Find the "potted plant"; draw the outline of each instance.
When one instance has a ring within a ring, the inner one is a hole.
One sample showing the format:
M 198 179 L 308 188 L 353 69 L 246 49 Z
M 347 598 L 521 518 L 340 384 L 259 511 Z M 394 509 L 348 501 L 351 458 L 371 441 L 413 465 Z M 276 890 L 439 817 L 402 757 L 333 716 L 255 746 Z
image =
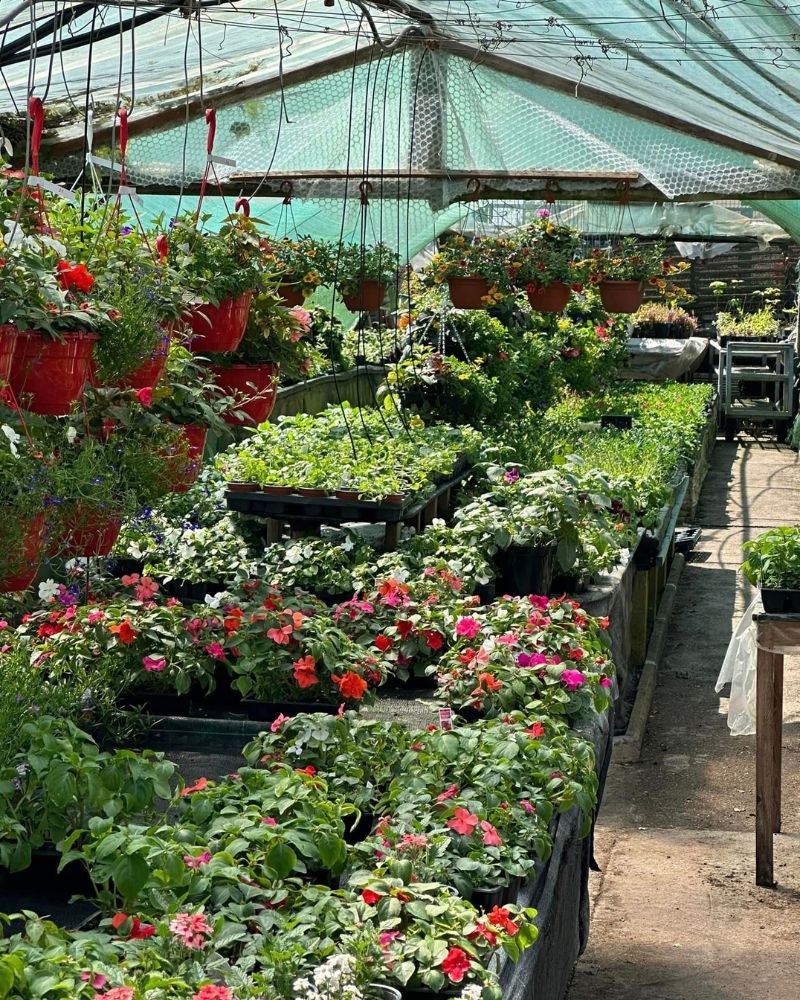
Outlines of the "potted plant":
M 399 255 L 384 243 L 371 245 L 341 244 L 335 264 L 335 276 L 346 307 L 352 312 L 375 312 L 381 307 L 388 287 L 395 279 L 399 266 Z
M 45 498 L 51 491 L 51 463 L 28 438 L 9 423 L 1 422 L 0 427 L 0 549 L 3 553 L 0 575 L 0 593 L 24 590 L 32 583 L 38 569 L 44 546 L 45 518 Z
M 632 317 L 633 330 L 631 335 L 641 338 L 655 338 L 686 339 L 696 336 L 699 330 L 698 319 L 680 307 L 654 302 L 648 302 L 641 306 Z
M 780 341 L 786 337 L 779 315 L 782 293 L 777 287 L 756 290 L 748 295 L 742 295 L 737 288 L 743 283 L 738 279 L 733 279 L 729 282 L 717 281 L 710 283 L 709 288 L 722 305 L 722 296 L 728 294 L 726 308 L 718 311 L 715 322 L 718 340 L 723 345 L 732 339 L 737 340 L 772 342 Z M 794 310 L 784 310 L 788 313 Z
M 509 289 L 509 283 L 507 263 L 509 248 L 507 241 L 497 238 L 474 237 L 470 242 L 462 235 L 452 235 L 440 241 L 438 250 L 425 271 L 435 285 L 442 285 L 446 280 L 452 305 L 459 309 L 483 309 L 502 301 Z
M 216 380 L 225 395 L 237 400 L 236 406 L 224 416 L 225 421 L 235 425 L 264 423 L 268 419 L 277 398 L 277 388 L 281 370 L 281 359 L 289 345 L 299 344 L 311 328 L 311 314 L 299 306 L 289 309 L 282 305 L 278 295 L 268 287 L 255 294 L 244 336 L 235 353 L 228 359 L 221 359 L 211 366 Z M 300 345 L 293 353 L 301 353 L 303 349 Z
M 664 244 L 641 245 L 635 237 L 625 237 L 620 243 L 606 250 L 594 249 L 588 261 L 589 281 L 598 288 L 603 305 L 609 312 L 635 313 L 643 303 L 645 284 L 653 285 L 664 295 L 678 296 L 677 286 L 670 287 L 667 282 L 668 277 L 678 274 L 689 266 L 688 262 L 675 262 L 665 258 L 665 248 Z
M 744 543 L 743 548 L 746 558 L 739 570 L 750 583 L 760 589 L 764 610 L 770 613 L 787 613 L 800 614 L 800 529 L 793 527 L 780 527 L 771 529 Z
M 510 256 L 509 269 L 512 282 L 518 288 L 525 289 L 532 308 L 539 312 L 561 312 L 567 306 L 572 286 L 581 287 L 585 277 L 585 269 L 578 257 L 580 238 L 577 230 L 552 220 L 549 210 L 543 207 L 537 214 L 537 219 L 518 233 Z
M 268 237 L 261 240 L 261 259 L 264 270 L 278 279 L 277 295 L 287 307 L 302 306 L 307 298 L 314 294 L 320 287 L 329 284 L 333 277 L 333 253 L 331 243 L 306 235 L 299 235 L 293 238 L 287 237 L 277 240 Z
M 193 334 L 190 343 L 191 350 L 204 353 L 234 351 L 241 341 L 247 324 L 253 291 L 258 286 L 259 239 L 254 222 L 241 215 L 228 216 L 216 234 L 198 229 L 193 215 L 185 215 L 175 222 L 168 235 L 168 260 L 185 281 L 190 301 L 184 317 Z
M 84 265 L 57 259 L 50 246 L 37 237 L 20 236 L 19 240 L 4 251 L 5 261 L 0 271 L 0 327 L 12 326 L 17 331 L 8 382 L 19 404 L 25 409 L 44 415 L 65 415 L 81 394 L 89 374 L 93 349 L 98 337 L 96 330 L 101 323 L 114 323 L 113 316 L 93 293 L 94 278 Z

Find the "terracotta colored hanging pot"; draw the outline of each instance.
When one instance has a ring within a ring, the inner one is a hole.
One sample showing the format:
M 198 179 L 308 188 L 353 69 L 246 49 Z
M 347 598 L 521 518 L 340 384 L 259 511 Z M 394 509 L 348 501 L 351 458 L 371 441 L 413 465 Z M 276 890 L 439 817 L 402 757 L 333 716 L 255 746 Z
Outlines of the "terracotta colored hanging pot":
M 203 457 L 208 431 L 206 426 L 197 424 L 181 425 L 181 430 L 188 445 L 188 456 L 185 462 L 182 457 L 176 458 L 172 470 L 172 492 L 185 492 L 198 478 L 203 462 Z
M 527 284 L 526 289 L 530 305 L 536 311 L 546 313 L 553 313 L 562 312 L 569 300 L 571 292 L 570 287 L 563 282 L 555 281 L 546 286 L 541 286 L 534 283 Z
M 41 415 L 60 416 L 68 414 L 74 404 L 81 396 L 89 374 L 94 344 L 99 338 L 95 333 L 69 332 L 61 334 L 63 341 L 55 340 L 36 331 L 19 331 L 12 361 L 9 383 L 21 408 Z
M 234 398 L 249 397 L 246 401 L 236 406 L 236 413 L 230 411 L 224 414 L 224 419 L 227 423 L 239 426 L 251 424 L 258 425 L 267 420 L 275 405 L 280 364 L 266 364 L 256 365 L 236 364 L 229 367 L 219 366 L 211 366 L 218 386 L 229 396 Z M 238 416 L 239 412 L 247 416 Z
M 386 284 L 373 280 L 362 281 L 354 292 L 347 294 L 343 294 L 343 301 L 350 312 L 376 312 L 383 303 L 386 292 Z
M 0 383 L 4 383 L 8 382 L 12 366 L 13 357 L 15 349 L 17 337 L 17 330 L 13 325 L 5 324 L 0 327 Z
M 45 514 L 42 512 L 35 516 L 20 522 L 21 534 L 16 550 L 5 555 L 3 562 L 7 569 L 0 572 L 0 592 L 4 593 L 25 590 L 31 585 L 37 574 L 43 553 L 44 538 Z M 0 509 L 0 517 L 8 517 L 7 513 Z
M 599 285 L 600 296 L 604 307 L 610 313 L 633 313 L 637 311 L 644 301 L 644 283 L 639 281 L 626 281 L 604 280 Z
M 448 284 L 450 297 L 453 307 L 460 309 L 484 309 L 487 305 L 481 300 L 490 293 L 491 284 L 483 278 L 474 276 L 448 278 Z
M 57 554 L 63 558 L 92 557 L 109 556 L 121 530 L 122 518 L 119 511 L 111 509 L 103 510 L 79 502 L 75 504 L 74 512 L 67 522 Z
M 198 353 L 222 353 L 234 351 L 242 340 L 249 316 L 253 292 L 246 292 L 236 298 L 223 300 L 217 307 L 209 304 L 196 307 L 184 316 L 194 335 L 189 345 L 191 350 Z
M 287 307 L 293 307 L 302 306 L 305 300 L 301 285 L 296 285 L 285 284 L 278 286 L 277 293 Z

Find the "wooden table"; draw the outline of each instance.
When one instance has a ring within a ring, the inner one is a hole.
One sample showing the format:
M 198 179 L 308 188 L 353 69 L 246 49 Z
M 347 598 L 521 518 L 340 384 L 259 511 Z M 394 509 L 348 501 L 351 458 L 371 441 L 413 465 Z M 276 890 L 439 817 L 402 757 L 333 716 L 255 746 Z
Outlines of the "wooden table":
M 800 615 L 775 615 L 761 611 L 754 614 L 757 648 L 756 779 L 756 883 L 761 886 L 774 887 L 773 870 L 773 834 L 781 831 L 781 785 L 784 653 L 800 653 Z

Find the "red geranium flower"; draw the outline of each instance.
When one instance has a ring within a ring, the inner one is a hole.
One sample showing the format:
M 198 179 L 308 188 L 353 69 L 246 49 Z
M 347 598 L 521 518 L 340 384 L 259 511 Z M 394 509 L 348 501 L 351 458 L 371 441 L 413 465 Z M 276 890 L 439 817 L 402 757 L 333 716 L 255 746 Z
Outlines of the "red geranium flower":
M 442 970 L 449 978 L 452 982 L 457 983 L 461 982 L 471 966 L 471 961 L 465 952 L 461 948 L 453 947 L 448 952 L 442 963 Z
M 85 293 L 90 291 L 94 283 L 94 278 L 87 270 L 84 264 L 73 265 L 65 261 L 60 261 L 57 265 L 58 279 L 62 287 L 68 291 L 73 288 Z
M 430 630 L 425 630 L 423 634 L 424 634 L 427 646 L 434 651 L 438 651 L 443 646 L 443 640 L 441 634 L 437 631 L 432 629 Z
M 153 390 L 150 386 L 139 389 L 135 394 L 137 400 L 141 403 L 143 407 L 148 408 L 152 405 L 153 397 Z
M 397 630 L 401 640 L 405 640 L 413 628 L 413 622 L 406 620 L 401 620 L 396 623 Z

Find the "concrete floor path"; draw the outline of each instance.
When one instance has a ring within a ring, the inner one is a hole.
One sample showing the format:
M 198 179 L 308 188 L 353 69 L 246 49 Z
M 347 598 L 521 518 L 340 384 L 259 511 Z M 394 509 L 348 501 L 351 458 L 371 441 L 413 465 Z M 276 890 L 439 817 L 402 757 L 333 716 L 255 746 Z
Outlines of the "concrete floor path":
M 612 766 L 599 820 L 596 851 L 601 873 L 592 875 L 592 923 L 588 949 L 577 965 L 567 1000 L 798 1000 L 800 996 L 800 658 L 786 658 L 784 725 L 783 830 L 775 839 L 775 890 L 756 888 L 754 874 L 755 737 L 730 737 L 726 722 L 726 698 L 715 693 L 714 685 L 735 623 L 751 599 L 750 589 L 737 575 L 742 542 L 770 526 L 800 523 L 800 470 L 796 453 L 769 440 L 742 439 L 732 444 L 718 441 L 695 521 L 704 531 L 697 549 L 684 568 L 640 763 Z

